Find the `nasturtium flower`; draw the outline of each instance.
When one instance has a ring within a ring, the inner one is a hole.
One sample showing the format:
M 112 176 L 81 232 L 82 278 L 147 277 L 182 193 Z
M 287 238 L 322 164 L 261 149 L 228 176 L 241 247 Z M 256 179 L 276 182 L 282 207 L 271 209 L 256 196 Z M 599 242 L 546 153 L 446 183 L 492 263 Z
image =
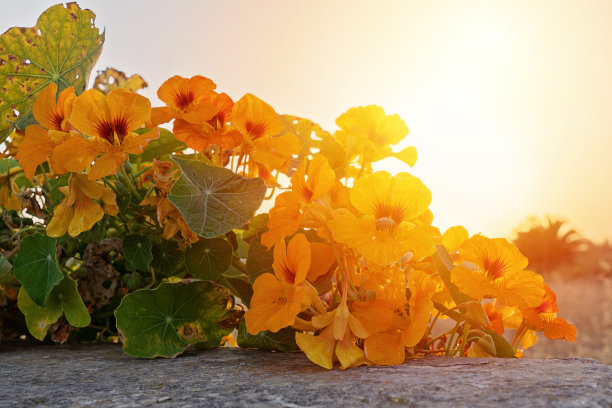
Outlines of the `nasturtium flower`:
M 72 111 L 73 103 L 75 99 L 75 92 L 73 87 L 65 88 L 59 95 L 56 102 L 57 85 L 53 81 L 43 89 L 34 103 L 32 109 L 33 114 L 36 120 L 40 125 L 31 125 L 26 128 L 25 136 L 18 149 L 16 157 L 19 161 L 26 175 L 30 179 L 34 176 L 37 166 L 45 162 L 57 146 L 67 140 L 72 127 L 68 119 Z M 52 163 L 52 167 L 57 170 L 56 167 L 61 168 L 61 163 Z
M 216 145 L 222 149 L 232 149 L 240 145 L 243 138 L 241 133 L 230 125 L 232 117 L 232 111 L 234 103 L 230 97 L 224 93 L 219 94 L 212 92 L 209 101 L 215 108 L 216 112 L 210 119 L 196 123 L 192 123 L 186 120 L 180 119 L 175 120 L 173 129 L 176 138 L 185 142 L 187 146 L 197 151 L 202 151 L 211 145 Z
M 324 156 L 320 155 L 316 155 L 308 164 L 308 160 L 304 159 L 300 164 L 298 168 L 291 178 L 292 190 L 299 198 L 302 202 L 307 203 L 317 200 L 329 192 L 334 187 L 336 180 L 335 173 Z M 307 164 L 309 170 L 306 172 Z
M 232 126 L 241 132 L 244 138 L 241 147 L 241 153 L 249 156 L 249 162 L 253 161 L 256 166 L 252 167 L 257 170 L 260 176 L 265 177 L 269 183 L 271 178 L 265 171 L 284 170 L 288 167 L 290 157 L 298 153 L 301 147 L 299 140 L 295 134 L 287 133 L 277 136 L 283 131 L 284 126 L 278 115 L 270 105 L 251 94 L 246 94 L 234 104 L 232 115 Z
M 253 287 L 254 292 L 251 301 L 251 307 L 245 314 L 247 331 L 253 335 L 266 330 L 276 332 L 283 328 L 294 324 L 296 317 L 302 310 L 305 302 L 307 308 L 310 304 L 308 298 L 308 286 L 303 284 L 310 268 L 311 256 L 310 244 L 303 234 L 296 234 L 286 247 L 283 239 L 274 246 L 274 260 L 273 265 L 274 275 L 267 273 L 260 275 L 255 281 Z
M 357 250 L 368 260 L 380 265 L 386 265 L 399 261 L 404 254 L 410 251 L 415 253 L 415 258 L 421 258 L 429 255 L 435 251 L 433 239 L 416 222 L 418 217 L 426 212 L 431 201 L 431 192 L 417 177 L 404 173 L 393 176 L 383 170 L 360 178 L 356 181 L 350 192 L 350 203 L 364 216 L 358 217 L 347 211 L 337 211 L 333 219 L 328 224 L 335 240 Z M 423 252 L 423 243 L 427 249 Z
M 151 115 L 151 124 L 154 126 L 167 122 L 173 119 L 181 119 L 191 123 L 198 124 L 209 120 L 214 116 L 217 111 L 217 107 L 210 100 L 211 93 L 216 88 L 216 84 L 208 78 L 199 75 L 189 78 L 185 78 L 177 75 L 170 78 L 162 84 L 157 93 L 159 99 L 166 103 L 167 106 L 163 107 L 153 108 Z
M 337 118 L 335 123 L 341 128 L 335 135 L 336 139 L 343 145 L 350 161 L 359 156 L 364 162 L 372 162 L 393 155 L 389 146 L 397 144 L 409 133 L 409 129 L 399 115 L 386 115 L 382 107 L 373 105 L 352 108 Z M 413 153 L 412 148 L 400 157 L 413 164 L 417 157 L 403 157 Z
M 485 298 L 496 298 L 507 306 L 525 306 L 534 307 L 540 304 L 545 292 L 542 277 L 534 272 L 524 270 L 528 263 L 527 258 L 523 256 L 517 248 L 504 239 L 489 239 L 481 235 L 475 235 L 460 246 L 458 253 L 461 258 L 474 266 L 462 264 L 454 267 L 451 276 L 452 282 L 463 292 L 478 300 Z
M 329 193 L 336 184 L 335 173 L 324 156 L 316 155 L 309 164 L 307 157 L 303 160 L 291 178 L 291 191 L 285 192 L 276 197 L 274 207 L 269 211 L 268 230 L 262 234 L 261 243 L 269 248 L 279 240 L 294 233 L 303 223 L 308 225 L 302 225 L 310 228 L 320 226 L 321 221 L 326 222 L 325 208 L 315 208 L 311 204 Z M 308 171 L 305 170 L 308 164 Z
M 529 329 L 535 331 L 542 331 L 546 337 L 553 340 L 558 339 L 568 340 L 573 343 L 576 339 L 576 327 L 567 322 L 565 319 L 557 317 L 559 310 L 556 301 L 556 294 L 552 291 L 548 285 L 544 284 L 545 293 L 539 306 L 527 308 L 521 308 L 521 312 L 523 316 L 525 326 Z
M 125 160 L 128 153 L 140 155 L 151 140 L 159 138 L 157 127 L 140 135 L 133 131 L 139 128 L 150 118 L 151 108 L 149 100 L 133 91 L 122 88 L 116 88 L 106 95 L 96 90 L 88 90 L 75 99 L 70 120 L 73 126 L 81 132 L 93 138 L 87 139 L 76 136 L 69 139 L 53 152 L 62 163 L 66 171 L 78 172 L 85 169 L 100 154 L 89 172 L 89 179 L 96 179 L 116 173 Z
M 362 349 L 356 345 L 357 338 L 366 339 L 370 334 L 355 315 L 351 313 L 347 304 L 347 295 L 343 294 L 342 302 L 334 310 L 317 315 L 312 318 L 312 325 L 321 332 L 316 335 L 307 333 L 296 333 L 296 343 L 312 362 L 330 370 L 333 366 L 333 357 L 336 356 L 343 369 L 359 365 L 369 364 Z
M 60 187 L 60 191 L 66 196 L 55 208 L 53 217 L 47 227 L 47 235 L 54 237 L 59 237 L 68 232 L 70 236 L 75 237 L 81 233 L 90 230 L 105 214 L 114 215 L 118 214 L 118 209 L 114 192 L 100 183 L 89 179 L 85 173 L 71 173 L 68 183 L 68 186 Z M 99 205 L 104 204 L 104 209 Z
M 373 334 L 366 339 L 364 344 L 366 356 L 371 362 L 381 365 L 391 365 L 400 364 L 405 360 L 406 347 L 415 347 L 425 334 L 433 308 L 432 297 L 436 289 L 436 284 L 425 272 L 413 269 L 408 276 L 407 282 L 411 294 L 407 304 L 393 304 L 382 299 L 377 299 L 372 302 L 355 302 L 353 306 L 358 317 Z

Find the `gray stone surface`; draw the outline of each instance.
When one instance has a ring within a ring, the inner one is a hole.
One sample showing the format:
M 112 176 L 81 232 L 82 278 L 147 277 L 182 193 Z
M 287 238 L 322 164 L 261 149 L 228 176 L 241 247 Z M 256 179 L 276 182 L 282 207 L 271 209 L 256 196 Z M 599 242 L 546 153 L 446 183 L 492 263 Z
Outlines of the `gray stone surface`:
M 529 407 L 612 407 L 612 367 L 593 360 L 575 359 L 520 360 L 449 358 L 434 357 L 411 360 L 400 366 L 388 367 L 361 367 L 344 371 L 336 370 L 328 371 L 311 364 L 302 354 L 286 354 L 225 348 L 202 352 L 189 352 L 175 359 L 140 360 L 124 355 L 119 345 L 86 345 L 64 346 L 0 344 L 0 407 L 42 407 L 120 406 L 127 407 L 151 406 L 262 407 L 345 407 L 368 406 L 449 407 L 465 406 L 476 407 L 494 406 Z

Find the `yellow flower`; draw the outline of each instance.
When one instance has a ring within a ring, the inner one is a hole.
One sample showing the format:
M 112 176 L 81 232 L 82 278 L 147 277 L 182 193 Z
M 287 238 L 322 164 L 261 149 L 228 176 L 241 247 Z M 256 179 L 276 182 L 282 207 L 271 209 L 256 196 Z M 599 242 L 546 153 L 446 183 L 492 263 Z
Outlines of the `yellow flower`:
M 115 195 L 112 191 L 96 181 L 89 180 L 86 174 L 76 173 L 71 173 L 67 187 L 60 187 L 60 191 L 66 196 L 59 205 L 55 207 L 53 217 L 47 227 L 47 235 L 54 237 L 59 237 L 63 235 L 67 232 L 74 237 L 85 231 L 91 229 L 95 223 L 102 219 L 104 213 L 115 215 L 118 213 L 118 209 Z M 100 205 L 99 203 L 104 203 L 104 210 Z
M 379 265 L 385 265 L 399 261 L 406 252 L 413 252 L 417 259 L 427 256 L 435 251 L 434 242 L 427 229 L 420 225 L 417 218 L 426 212 L 431 201 L 431 192 L 418 178 L 406 173 L 401 173 L 394 177 L 383 170 L 357 180 L 350 192 L 350 203 L 364 216 L 358 217 L 345 210 L 337 211 L 334 217 L 328 224 L 335 240 L 357 250 L 367 259 Z
M 544 294 L 543 280 L 541 276 L 532 272 L 524 270 L 527 265 L 528 261 L 517 248 L 504 239 L 489 239 L 481 235 L 475 235 L 461 245 L 458 252 L 460 257 L 474 266 L 460 265 L 454 268 L 451 275 L 452 282 L 463 292 L 478 300 L 485 298 L 496 298 L 508 306 L 528 306 L 533 307 L 539 305 Z
M 403 120 L 397 114 L 391 115 L 386 115 L 382 107 L 374 105 L 352 108 L 337 118 L 336 122 L 340 129 L 335 136 L 345 149 L 349 162 L 358 156 L 365 162 L 371 162 L 379 160 L 392 154 L 389 145 L 394 145 L 401 141 L 410 131 Z M 416 159 L 416 152 L 411 149 L 402 154 L 401 159 L 413 163 Z

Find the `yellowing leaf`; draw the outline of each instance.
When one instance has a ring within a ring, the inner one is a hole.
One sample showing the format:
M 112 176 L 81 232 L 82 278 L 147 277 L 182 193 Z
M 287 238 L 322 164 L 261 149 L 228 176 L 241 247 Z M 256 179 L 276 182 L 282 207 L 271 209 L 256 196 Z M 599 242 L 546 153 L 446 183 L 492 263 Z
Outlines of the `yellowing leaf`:
M 136 74 L 129 77 L 123 72 L 113 68 L 107 68 L 106 70 L 98 72 L 94 82 L 93 88 L 98 90 L 106 95 L 112 90 L 116 88 L 126 88 L 135 91 L 148 87 L 147 83 L 140 75 Z
M 76 3 L 53 5 L 40 16 L 35 26 L 30 28 L 13 27 L 0 36 L 0 142 L 4 140 L 16 126 L 23 129 L 18 123 L 28 124 L 31 120 L 31 107 L 39 92 L 51 82 L 56 82 L 60 90 L 73 85 L 77 94 L 86 88 L 91 70 L 98 59 L 102 49 L 104 37 L 94 25 L 95 15 L 91 10 L 81 10 Z
M 79 327 L 84 327 L 90 324 L 90 316 L 77 289 L 77 283 L 72 279 L 65 274 L 64 277 L 57 286 L 53 288 L 44 307 L 37 305 L 27 294 L 23 285 L 19 291 L 18 300 L 18 307 L 25 316 L 27 328 L 33 336 L 39 340 L 43 340 L 50 326 L 53 324 L 64 314 L 67 320 L 72 326 Z

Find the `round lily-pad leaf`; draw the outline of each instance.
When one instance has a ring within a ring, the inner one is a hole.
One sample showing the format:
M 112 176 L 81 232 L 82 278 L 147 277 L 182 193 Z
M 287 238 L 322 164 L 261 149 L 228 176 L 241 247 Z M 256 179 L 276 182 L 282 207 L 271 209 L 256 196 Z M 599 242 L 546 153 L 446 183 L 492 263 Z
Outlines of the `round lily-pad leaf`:
M 172 157 L 181 169 L 182 175 L 173 185 L 168 196 L 169 201 L 177 208 L 190 228 L 196 233 L 206 238 L 214 238 L 246 224 L 252 217 L 263 201 L 266 189 L 263 179 L 259 178 L 246 178 L 234 173 L 229 169 L 211 166 L 196 160 L 189 160 Z
M 223 336 L 227 335 L 234 329 L 222 323 L 234 315 L 232 296 L 225 288 L 211 281 L 199 281 L 190 283 L 164 283 L 155 289 L 143 289 L 125 296 L 115 312 L 116 323 L 123 340 L 124 350 L 127 354 L 137 357 L 151 358 L 158 357 L 174 357 L 181 353 L 190 345 L 199 348 L 210 348 L 218 346 Z
M 215 238 L 213 239 L 202 239 L 190 247 L 185 253 L 185 262 L 187 270 L 190 274 L 200 279 L 216 281 L 227 269 L 231 265 L 232 251 L 232 247 L 227 241 L 221 238 Z
M 143 271 L 147 271 L 149 265 L 153 259 L 152 244 L 150 240 L 147 236 L 138 234 L 129 234 L 123 240 L 122 245 L 122 249 L 125 257 L 130 264 L 139 270 Z
M 62 280 L 63 276 L 58 264 L 57 258 L 56 239 L 36 233 L 23 239 L 20 244 L 19 251 L 15 260 L 13 272 L 15 276 L 23 286 L 28 295 L 35 304 L 44 307 L 47 297 L 53 288 Z

